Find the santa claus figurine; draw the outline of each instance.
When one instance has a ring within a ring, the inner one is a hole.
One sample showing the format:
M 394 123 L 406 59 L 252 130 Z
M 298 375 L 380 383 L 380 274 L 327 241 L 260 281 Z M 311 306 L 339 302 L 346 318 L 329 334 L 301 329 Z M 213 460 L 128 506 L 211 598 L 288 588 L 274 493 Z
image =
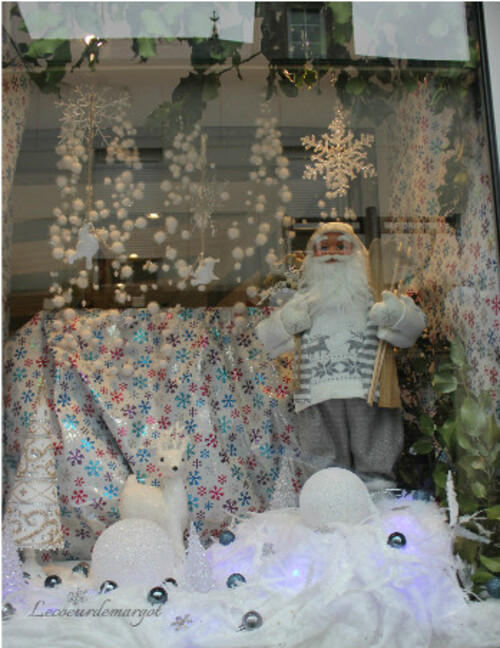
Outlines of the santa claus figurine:
M 384 395 L 382 385 L 372 406 L 367 403 L 379 341 L 383 340 L 391 347 L 410 348 L 425 328 L 427 319 L 421 309 L 407 296 L 399 297 L 388 291 L 382 291 L 380 302 L 375 303 L 370 279 L 368 252 L 349 224 L 335 222 L 320 224 L 309 240 L 298 289 L 290 300 L 257 326 L 257 333 L 272 358 L 294 349 L 298 339 L 299 386 L 294 395 L 295 408 L 298 415 L 300 439 L 304 457 L 317 467 L 333 466 L 351 469 L 361 477 L 371 491 L 395 487 L 395 466 L 403 448 L 403 429 L 399 396 L 394 397 L 395 367 L 391 370 L 393 389 Z

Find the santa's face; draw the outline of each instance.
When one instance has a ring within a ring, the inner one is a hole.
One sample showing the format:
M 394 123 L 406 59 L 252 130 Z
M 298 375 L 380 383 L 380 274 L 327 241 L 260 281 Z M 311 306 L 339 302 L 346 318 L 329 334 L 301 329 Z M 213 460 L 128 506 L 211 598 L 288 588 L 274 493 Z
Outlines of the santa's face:
M 313 252 L 314 257 L 329 257 L 324 259 L 324 263 L 333 263 L 337 261 L 337 256 L 350 256 L 353 252 L 353 244 L 341 233 L 331 232 L 328 233 L 318 241 L 314 247 Z

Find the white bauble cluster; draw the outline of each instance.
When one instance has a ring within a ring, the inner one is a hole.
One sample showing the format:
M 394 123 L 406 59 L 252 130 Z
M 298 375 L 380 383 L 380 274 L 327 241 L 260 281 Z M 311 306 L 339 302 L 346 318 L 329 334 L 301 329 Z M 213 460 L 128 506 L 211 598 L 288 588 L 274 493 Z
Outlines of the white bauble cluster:
M 148 221 L 140 218 L 133 222 L 128 218 L 130 208 L 144 197 L 145 186 L 143 182 L 134 182 L 133 172 L 143 167 L 135 141 L 136 130 L 129 120 L 130 106 L 129 96 L 124 95 L 118 96 L 110 89 L 93 87 L 89 85 L 73 89 L 66 99 L 59 102 L 63 114 L 59 139 L 56 151 L 58 155 L 56 185 L 60 191 L 61 203 L 53 212 L 55 222 L 50 228 L 50 243 L 54 260 L 70 265 L 79 257 L 79 237 L 83 229 L 91 227 L 91 235 L 95 240 L 97 249 L 101 246 L 114 255 L 114 267 L 116 276 L 120 276 L 120 268 L 126 261 L 126 244 L 134 227 L 145 227 Z M 102 188 L 87 185 L 87 176 L 94 161 L 94 150 L 99 138 L 105 146 L 105 158 L 111 172 L 104 178 Z M 64 290 L 58 281 L 54 281 L 50 289 L 53 307 L 60 308 L 71 302 L 72 294 Z M 76 275 L 70 282 L 71 286 L 84 290 L 91 284 L 89 276 L 79 271 L 75 264 Z M 120 172 L 112 174 L 110 169 L 117 163 L 121 165 Z M 123 290 L 115 293 L 120 303 L 124 303 Z M 113 216 L 116 223 L 107 224 Z

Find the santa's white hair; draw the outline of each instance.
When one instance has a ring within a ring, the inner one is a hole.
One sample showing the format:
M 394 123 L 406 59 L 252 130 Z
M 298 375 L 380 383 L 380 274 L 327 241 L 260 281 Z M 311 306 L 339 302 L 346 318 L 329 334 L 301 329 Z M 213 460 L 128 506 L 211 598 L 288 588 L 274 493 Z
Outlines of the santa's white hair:
M 331 222 L 321 224 L 308 241 L 306 257 L 303 264 L 302 273 L 299 290 L 306 295 L 310 304 L 311 314 L 325 309 L 338 308 L 344 310 L 351 306 L 364 311 L 373 301 L 373 297 L 369 279 L 368 264 L 368 253 L 364 245 L 354 232 L 353 227 L 345 223 Z M 314 256 L 315 246 L 330 233 L 341 233 L 341 239 L 349 241 L 353 244 L 353 253 L 345 255 L 328 255 Z M 334 258 L 336 263 L 327 263 Z
M 337 233 L 341 235 L 340 239 L 350 241 L 358 251 L 363 251 L 366 256 L 367 252 L 365 247 L 357 235 L 356 235 L 352 226 L 346 223 L 340 222 L 326 222 L 319 225 L 310 238 L 307 244 L 307 253 L 312 254 L 317 244 L 325 238 L 329 233 Z

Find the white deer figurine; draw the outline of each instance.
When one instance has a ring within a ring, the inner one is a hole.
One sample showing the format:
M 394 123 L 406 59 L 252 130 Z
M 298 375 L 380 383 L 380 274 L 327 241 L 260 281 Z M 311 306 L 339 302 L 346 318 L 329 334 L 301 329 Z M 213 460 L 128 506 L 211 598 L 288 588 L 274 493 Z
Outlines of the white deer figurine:
M 183 538 L 184 532 L 187 526 L 189 514 L 184 480 L 186 461 L 187 438 L 178 437 L 181 428 L 180 424 L 176 424 L 173 431 L 167 431 L 160 437 L 158 447 L 158 458 L 162 475 L 162 484 L 161 488 L 140 484 L 133 473 L 128 477 L 120 497 L 120 515 L 122 519 L 138 518 L 145 519 L 155 522 L 165 529 L 171 539 L 177 558 L 182 561 L 185 557 L 185 548 Z

